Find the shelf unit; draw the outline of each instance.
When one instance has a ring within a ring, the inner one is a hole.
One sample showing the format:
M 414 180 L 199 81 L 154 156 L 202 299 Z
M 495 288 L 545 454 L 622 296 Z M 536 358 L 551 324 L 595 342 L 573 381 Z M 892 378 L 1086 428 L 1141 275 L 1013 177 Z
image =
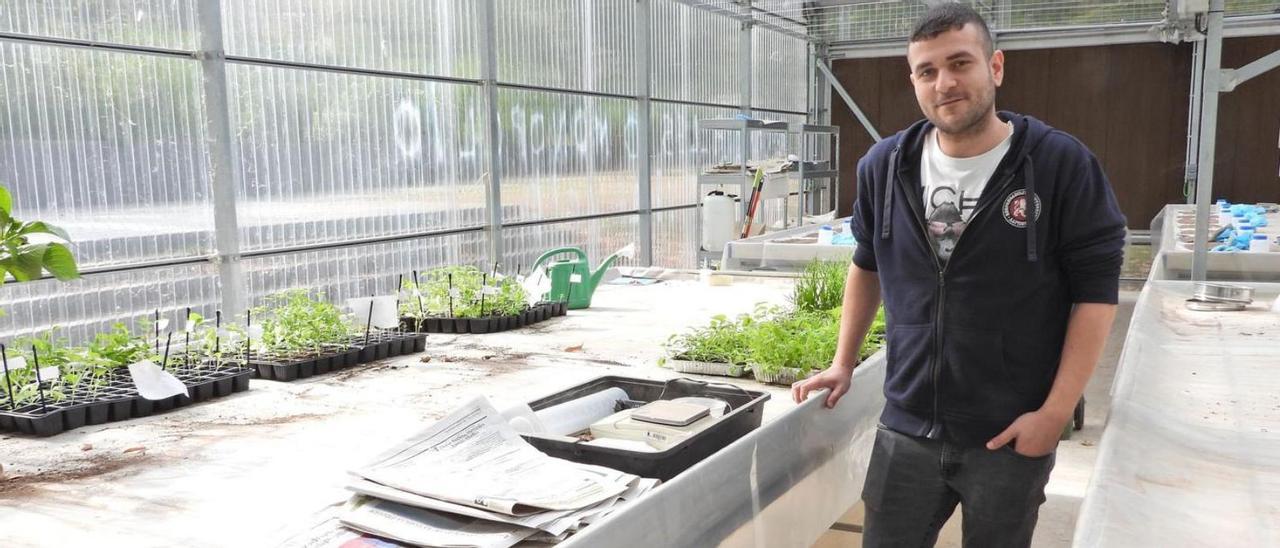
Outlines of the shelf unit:
M 798 170 L 765 175 L 764 187 L 769 188 L 771 183 L 785 182 L 786 186 L 785 196 L 798 195 L 800 199 L 794 217 L 796 226 L 800 225 L 806 212 L 815 213 L 822 206 L 820 189 L 825 191 L 827 205 L 833 210 L 838 203 L 839 171 L 837 164 L 840 135 L 840 127 L 809 124 L 795 124 L 782 122 L 766 123 L 760 120 L 733 118 L 700 119 L 697 124 L 699 139 L 703 139 L 706 131 L 739 131 L 740 144 L 737 158 L 721 159 L 735 162 L 739 167 L 736 173 L 707 173 L 714 164 L 702 167 L 697 178 L 697 206 L 694 236 L 700 259 L 720 256 L 722 250 L 702 250 L 703 203 L 706 192 L 705 186 L 720 187 L 738 185 L 738 216 L 744 219 L 747 212 L 754 173 L 747 169 L 747 163 L 750 158 L 753 134 L 761 133 L 785 134 L 787 153 L 799 157 Z M 830 137 L 829 154 L 824 160 L 819 158 L 823 150 L 822 137 Z M 789 206 L 784 202 L 783 220 L 785 226 L 789 219 Z M 791 181 L 800 181 L 798 193 L 791 190 Z M 765 191 L 762 197 L 778 194 Z

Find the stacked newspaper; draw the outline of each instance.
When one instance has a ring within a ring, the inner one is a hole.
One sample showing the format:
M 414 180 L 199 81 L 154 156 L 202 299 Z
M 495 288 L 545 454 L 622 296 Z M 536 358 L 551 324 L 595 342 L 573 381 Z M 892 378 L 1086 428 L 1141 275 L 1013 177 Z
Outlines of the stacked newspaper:
M 545 455 L 524 441 L 488 401 L 479 397 L 417 435 L 377 457 L 372 463 L 351 472 L 354 477 L 347 487 L 356 494 L 336 518 L 342 527 L 414 546 L 504 548 L 530 542 L 555 543 L 653 489 L 659 482 L 599 466 L 574 463 Z M 285 543 L 315 547 L 338 546 L 360 533 L 344 531 L 330 518 L 304 542 Z

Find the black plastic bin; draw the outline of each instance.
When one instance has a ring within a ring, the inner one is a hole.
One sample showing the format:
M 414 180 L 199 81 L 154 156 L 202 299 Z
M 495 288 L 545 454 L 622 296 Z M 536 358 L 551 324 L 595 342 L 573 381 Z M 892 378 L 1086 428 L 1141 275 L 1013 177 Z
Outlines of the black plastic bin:
M 665 381 L 613 376 L 606 376 L 531 402 L 530 407 L 536 411 L 614 387 L 622 388 L 634 402 L 646 403 L 662 399 L 667 400 L 689 396 L 701 396 L 718 398 L 729 402 L 730 410 L 711 427 L 664 451 L 658 452 L 637 452 L 532 435 L 522 435 L 530 444 L 548 455 L 576 462 L 603 466 L 644 477 L 667 481 L 709 456 L 759 427 L 763 418 L 763 405 L 770 397 L 769 393 L 743 389 L 734 385 L 681 378 Z

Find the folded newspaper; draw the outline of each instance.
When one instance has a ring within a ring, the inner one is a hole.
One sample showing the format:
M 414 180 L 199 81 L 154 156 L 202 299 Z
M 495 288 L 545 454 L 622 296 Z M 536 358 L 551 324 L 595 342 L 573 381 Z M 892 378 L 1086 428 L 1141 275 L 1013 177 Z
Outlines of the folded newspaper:
M 341 511 L 311 527 L 309 532 L 287 540 L 282 546 L 317 548 L 339 547 L 366 534 L 409 546 L 505 548 L 522 543 L 556 543 L 652 490 L 659 482 L 599 466 L 574 463 L 543 454 L 524 441 L 488 401 L 478 397 L 424 431 L 375 458 L 372 463 L 351 472 L 354 477 L 347 487 L 356 494 Z

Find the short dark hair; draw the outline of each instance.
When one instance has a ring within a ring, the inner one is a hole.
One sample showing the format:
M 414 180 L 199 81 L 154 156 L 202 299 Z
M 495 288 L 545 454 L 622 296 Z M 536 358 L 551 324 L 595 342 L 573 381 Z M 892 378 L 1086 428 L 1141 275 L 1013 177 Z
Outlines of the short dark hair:
M 973 24 L 979 31 L 984 41 L 984 50 L 988 58 L 992 56 L 994 49 L 994 43 L 989 29 L 985 21 L 980 14 L 967 5 L 956 2 L 945 2 L 933 6 L 916 21 L 910 37 L 909 43 L 932 39 L 945 32 L 955 30 L 960 30 L 967 24 Z

